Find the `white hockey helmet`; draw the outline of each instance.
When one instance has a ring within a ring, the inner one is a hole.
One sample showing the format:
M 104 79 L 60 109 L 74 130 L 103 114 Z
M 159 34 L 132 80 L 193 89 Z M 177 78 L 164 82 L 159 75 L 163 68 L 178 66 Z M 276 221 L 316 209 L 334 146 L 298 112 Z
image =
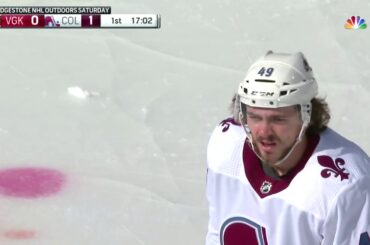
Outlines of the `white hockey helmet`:
M 296 105 L 301 105 L 301 111 L 302 119 L 305 124 L 309 123 L 311 112 L 311 105 L 310 101 L 318 94 L 318 86 L 313 74 L 312 70 L 304 56 L 301 52 L 291 54 L 283 53 L 275 53 L 268 51 L 265 55 L 255 62 L 249 69 L 245 78 L 239 85 L 238 93 L 241 103 L 249 106 L 269 108 L 275 108 Z
M 303 124 L 295 142 L 287 154 L 274 165 L 281 165 L 290 155 L 298 144 L 302 139 L 304 133 L 310 122 L 312 105 L 311 101 L 318 93 L 318 86 L 313 74 L 312 70 L 304 56 L 301 52 L 291 54 L 283 53 L 275 53 L 268 51 L 265 55 L 255 62 L 249 69 L 245 78 L 240 84 L 238 90 L 238 95 L 240 102 L 240 120 L 245 130 L 252 148 L 260 159 L 262 159 L 260 155 L 256 152 L 253 143 L 253 138 L 247 122 L 242 120 L 246 117 L 246 106 L 269 108 L 275 108 L 299 105 Z

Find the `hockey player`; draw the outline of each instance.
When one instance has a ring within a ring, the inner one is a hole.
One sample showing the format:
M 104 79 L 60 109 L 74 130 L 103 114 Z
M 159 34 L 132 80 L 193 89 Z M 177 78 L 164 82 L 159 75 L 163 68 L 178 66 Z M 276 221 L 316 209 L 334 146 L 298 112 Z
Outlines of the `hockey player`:
M 370 245 L 370 161 L 368 155 L 355 144 L 326 126 L 330 118 L 327 103 L 322 99 L 317 98 L 318 86 L 311 69 L 302 53 L 286 54 L 269 52 L 250 67 L 245 78 L 239 85 L 238 92 L 233 101 L 234 116 L 221 122 L 214 131 L 209 142 L 207 152 L 208 169 L 207 176 L 207 196 L 209 204 L 209 221 L 206 245 L 341 245 Z

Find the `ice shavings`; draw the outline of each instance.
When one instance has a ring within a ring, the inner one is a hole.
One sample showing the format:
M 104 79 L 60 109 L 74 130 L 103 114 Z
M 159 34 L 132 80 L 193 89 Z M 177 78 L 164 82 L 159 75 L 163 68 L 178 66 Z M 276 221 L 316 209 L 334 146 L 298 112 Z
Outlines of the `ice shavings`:
M 73 87 L 69 87 L 68 89 L 68 93 L 71 95 L 81 99 L 87 99 L 85 98 L 90 97 L 99 96 L 100 94 L 96 92 L 91 92 L 84 90 L 77 86 Z

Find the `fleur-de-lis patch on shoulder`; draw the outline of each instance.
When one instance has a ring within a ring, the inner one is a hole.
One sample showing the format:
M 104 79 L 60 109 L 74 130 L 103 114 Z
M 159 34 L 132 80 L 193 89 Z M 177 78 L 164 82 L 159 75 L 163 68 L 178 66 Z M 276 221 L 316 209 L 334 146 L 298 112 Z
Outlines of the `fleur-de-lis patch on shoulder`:
M 321 176 L 324 178 L 329 178 L 333 174 L 335 178 L 339 176 L 341 180 L 342 181 L 349 178 L 349 173 L 345 173 L 346 169 L 345 168 L 341 168 L 345 163 L 345 161 L 341 158 L 336 158 L 334 161 L 331 157 L 323 155 L 322 156 L 318 156 L 318 161 L 321 166 L 326 167 L 325 169 L 321 171 Z
M 229 128 L 231 124 L 236 125 L 238 125 L 237 121 L 236 123 L 235 120 L 233 118 L 229 118 L 224 120 L 219 124 L 223 127 L 222 132 L 226 132 Z

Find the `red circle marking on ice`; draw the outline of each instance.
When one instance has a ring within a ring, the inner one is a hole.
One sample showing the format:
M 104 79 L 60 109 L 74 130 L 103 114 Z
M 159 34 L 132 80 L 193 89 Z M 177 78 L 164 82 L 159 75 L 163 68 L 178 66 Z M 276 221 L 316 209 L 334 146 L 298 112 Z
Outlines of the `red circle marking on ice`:
M 9 239 L 15 240 L 30 239 L 35 237 L 36 236 L 36 232 L 31 230 L 11 230 L 4 233 L 4 236 Z
M 0 170 L 0 194 L 7 196 L 19 197 L 24 198 L 35 198 L 40 197 L 49 196 L 56 193 L 60 191 L 64 183 L 65 179 L 64 175 L 60 172 L 56 170 L 44 168 L 28 167 L 22 168 L 15 168 Z

